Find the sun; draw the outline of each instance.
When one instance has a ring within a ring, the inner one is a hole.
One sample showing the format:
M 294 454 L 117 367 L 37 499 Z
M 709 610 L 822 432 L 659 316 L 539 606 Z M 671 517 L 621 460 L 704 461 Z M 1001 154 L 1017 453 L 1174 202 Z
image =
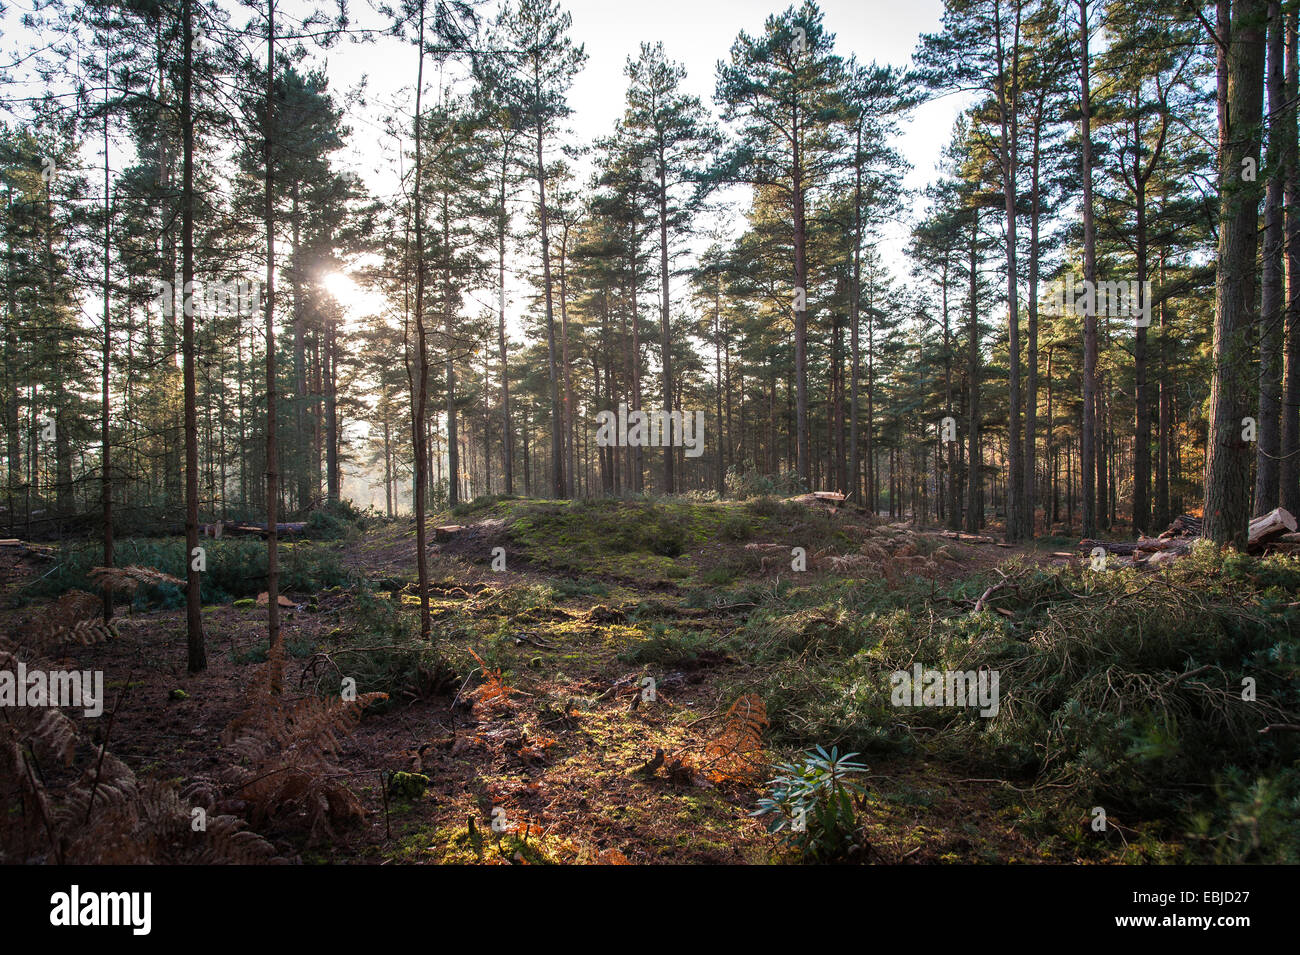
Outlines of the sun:
M 354 304 L 365 294 L 361 287 L 347 274 L 340 271 L 333 271 L 323 275 L 320 280 L 320 285 L 339 303 L 346 306 Z

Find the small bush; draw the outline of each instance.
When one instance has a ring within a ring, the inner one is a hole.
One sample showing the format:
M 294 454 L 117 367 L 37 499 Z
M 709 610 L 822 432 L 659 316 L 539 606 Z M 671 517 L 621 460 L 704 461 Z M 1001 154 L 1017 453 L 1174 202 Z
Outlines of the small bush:
M 867 767 L 851 761 L 856 752 L 840 756 L 834 746 L 829 753 L 819 746 L 805 753 L 800 761 L 777 765 L 775 777 L 769 781 L 769 794 L 761 799 L 752 815 L 760 818 L 768 816 L 768 833 L 776 834 L 798 851 L 802 860 L 809 863 L 824 863 L 848 861 L 861 856 L 866 849 L 854 802 L 862 797 L 862 787 L 850 776 L 867 771 Z
M 790 496 L 806 492 L 807 488 L 803 484 L 802 480 L 793 472 L 781 472 L 775 475 L 769 475 L 753 470 L 741 471 L 732 467 L 726 477 L 727 496 L 742 500 L 757 497 L 778 495 L 783 496 Z
M 732 511 L 725 516 L 719 527 L 718 534 L 724 540 L 737 542 L 749 540 L 753 535 L 753 527 L 741 512 Z

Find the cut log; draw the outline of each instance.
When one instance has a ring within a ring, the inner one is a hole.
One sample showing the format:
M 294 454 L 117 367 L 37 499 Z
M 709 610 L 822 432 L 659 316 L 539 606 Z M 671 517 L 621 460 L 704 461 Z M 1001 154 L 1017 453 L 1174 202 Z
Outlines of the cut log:
M 200 525 L 200 532 L 206 536 L 218 536 L 222 533 L 239 534 L 251 534 L 266 535 L 268 526 L 264 523 L 243 522 L 239 523 L 232 523 L 218 522 L 218 524 L 206 524 Z M 289 536 L 302 533 L 306 530 L 307 522 L 277 522 L 277 535 Z M 218 525 L 221 530 L 217 531 Z
M 958 541 L 964 543 L 993 545 L 999 543 L 991 537 L 948 531 L 944 531 L 939 534 L 946 539 Z
M 52 546 L 29 543 L 20 539 L 2 539 L 0 543 L 0 547 L 19 549 L 24 555 L 46 559 L 52 559 L 55 555 L 55 550 Z
M 1288 532 L 1294 532 L 1298 529 L 1295 517 L 1288 510 L 1278 507 L 1268 513 L 1254 519 L 1250 522 L 1247 549 L 1255 549 L 1261 547 L 1266 543 Z
M 1190 515 L 1182 514 L 1175 518 L 1168 528 L 1158 536 L 1163 539 L 1186 536 L 1200 536 L 1202 529 L 1202 524 L 1201 520 Z
M 1096 547 L 1100 547 L 1110 554 L 1129 556 L 1139 554 L 1170 552 L 1181 554 L 1190 551 L 1192 541 L 1183 539 L 1142 538 L 1135 542 L 1119 542 L 1088 539 L 1082 540 L 1079 545 L 1080 550 L 1090 552 Z

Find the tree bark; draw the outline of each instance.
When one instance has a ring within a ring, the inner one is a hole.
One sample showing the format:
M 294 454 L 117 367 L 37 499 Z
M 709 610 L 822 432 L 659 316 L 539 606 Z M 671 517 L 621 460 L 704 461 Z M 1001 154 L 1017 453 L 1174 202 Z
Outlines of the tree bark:
M 1083 318 L 1084 334 L 1083 402 L 1081 444 L 1081 488 L 1083 533 L 1085 537 L 1095 536 L 1098 526 L 1097 513 L 1098 507 L 1096 480 L 1097 396 L 1097 362 L 1098 358 L 1097 323 L 1095 314 L 1085 314 Z M 1096 284 L 1095 227 L 1092 180 L 1091 106 L 1088 0 L 1077 0 L 1080 16 L 1080 88 L 1082 208 L 1084 248 L 1084 280 Z
M 1209 432 L 1204 500 L 1204 536 L 1219 544 L 1245 545 L 1250 508 L 1250 447 L 1242 439 L 1242 421 L 1250 411 L 1251 331 L 1255 301 L 1255 264 L 1260 193 L 1258 182 L 1242 178 L 1243 167 L 1258 167 L 1265 61 L 1265 0 L 1239 0 L 1232 5 L 1230 31 L 1227 40 L 1225 98 L 1218 102 L 1226 136 L 1220 144 L 1220 221 Z
M 193 0 L 182 0 L 182 73 L 181 114 L 183 167 L 182 178 L 182 232 L 183 390 L 183 407 L 185 446 L 187 653 L 189 673 L 199 672 L 207 668 L 201 609 L 199 573 L 193 564 L 198 546 L 198 468 L 193 298 L 194 266 L 194 117 L 192 98 L 193 78 Z
M 1268 4 L 1266 82 L 1270 123 L 1266 163 L 1267 181 L 1265 198 L 1259 331 L 1259 353 L 1256 464 L 1254 515 L 1261 515 L 1273 510 L 1279 502 L 1280 417 L 1282 400 L 1283 324 L 1284 320 L 1283 285 L 1284 222 L 1283 217 L 1285 103 L 1283 59 L 1284 27 L 1280 2 L 1273 0 Z

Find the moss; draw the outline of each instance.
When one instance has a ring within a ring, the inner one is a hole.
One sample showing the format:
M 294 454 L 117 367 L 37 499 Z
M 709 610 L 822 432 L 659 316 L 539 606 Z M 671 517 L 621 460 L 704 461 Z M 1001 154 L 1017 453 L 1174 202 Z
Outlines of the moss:
M 423 795 L 431 783 L 428 776 L 420 773 L 402 772 L 394 772 L 390 778 L 388 786 L 390 795 L 400 798 L 409 800 L 416 799 Z

